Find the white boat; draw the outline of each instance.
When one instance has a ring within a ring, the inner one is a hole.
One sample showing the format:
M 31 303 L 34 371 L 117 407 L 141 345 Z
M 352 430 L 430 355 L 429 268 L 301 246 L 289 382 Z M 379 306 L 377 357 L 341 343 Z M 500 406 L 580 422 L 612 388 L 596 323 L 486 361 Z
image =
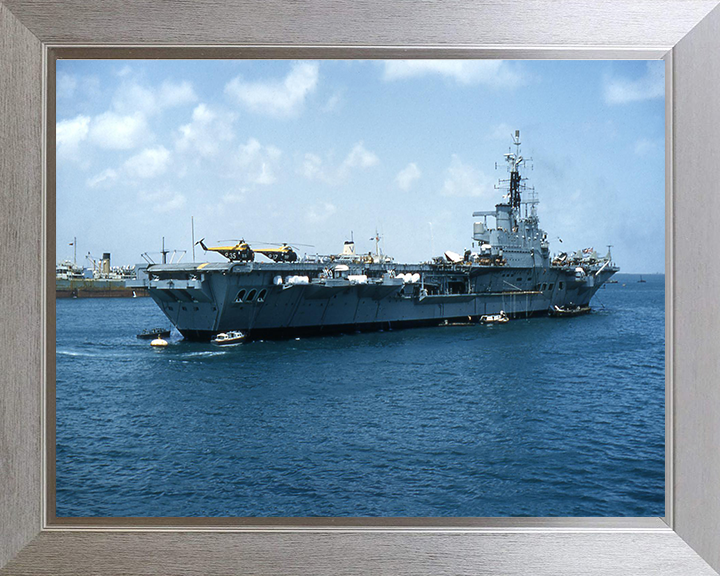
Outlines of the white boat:
M 575 316 L 590 313 L 592 309 L 588 306 L 570 306 L 560 307 L 556 305 L 549 309 L 549 315 L 556 317 L 564 317 Z
M 217 334 L 213 339 L 212 337 L 211 343 L 219 346 L 224 345 L 231 345 L 238 344 L 244 341 L 246 337 L 244 333 L 239 331 L 229 331 L 225 333 L 221 333 Z
M 480 317 L 480 322 L 485 324 L 492 323 L 505 323 L 509 321 L 509 318 L 505 312 L 501 311 L 499 314 L 491 315 L 484 315 Z

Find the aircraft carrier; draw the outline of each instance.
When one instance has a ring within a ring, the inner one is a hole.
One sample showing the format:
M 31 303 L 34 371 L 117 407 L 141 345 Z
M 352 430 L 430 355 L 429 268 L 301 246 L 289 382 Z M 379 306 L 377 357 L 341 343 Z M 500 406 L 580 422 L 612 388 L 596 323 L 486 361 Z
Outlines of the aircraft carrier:
M 149 294 L 186 339 L 206 341 L 221 332 L 242 331 L 250 338 L 283 338 L 339 332 L 371 331 L 420 326 L 478 322 L 482 316 L 504 313 L 511 319 L 587 308 L 594 294 L 619 268 L 613 263 L 609 248 L 606 256 L 601 256 L 592 248 L 551 256 L 548 235 L 539 226 L 536 195 L 520 172 L 527 164 L 520 152 L 520 136 L 517 130 L 513 139 L 515 150 L 504 155 L 509 175 L 498 187 L 506 193 L 493 211 L 474 212 L 473 249 L 457 254 L 449 251 L 423 264 L 399 264 L 376 249 L 375 254 L 355 254 L 354 242 L 346 242 L 342 254 L 299 258 L 292 246 L 255 250 L 243 241 L 231 246 L 202 248 L 222 254 L 229 262 L 219 263 L 158 264 L 147 267 Z M 256 252 L 272 261 L 255 262 Z

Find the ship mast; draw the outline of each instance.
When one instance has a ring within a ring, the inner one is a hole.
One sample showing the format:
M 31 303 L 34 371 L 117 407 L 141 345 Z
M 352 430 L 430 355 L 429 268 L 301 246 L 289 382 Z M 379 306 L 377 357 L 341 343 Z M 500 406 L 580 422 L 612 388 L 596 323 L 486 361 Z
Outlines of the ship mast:
M 523 158 L 520 155 L 520 131 L 516 130 L 513 138 L 513 142 L 516 147 L 516 151 L 515 154 L 507 154 L 506 157 L 510 166 L 510 186 L 509 190 L 510 194 L 510 203 L 513 209 L 519 211 L 521 200 L 521 196 L 520 185 L 521 179 L 519 171 L 519 165 L 523 162 Z
M 167 263 L 167 255 L 170 251 L 165 249 L 165 240 L 163 236 L 162 238 L 162 248 L 161 252 L 162 256 L 162 263 L 165 264 Z
M 526 186 L 523 182 L 524 178 L 520 175 L 520 166 L 524 167 L 527 160 L 531 160 L 520 155 L 520 131 L 516 130 L 512 140 L 516 148 L 515 152 L 509 152 L 504 155 L 510 175 L 510 179 L 500 180 L 500 183 L 509 183 L 507 198 L 509 199 L 508 204 L 511 208 L 512 229 L 516 229 L 522 216 L 521 207 L 524 203 L 526 206 L 526 212 L 525 216 L 532 219 L 536 219 L 535 205 L 537 204 L 537 198 L 534 194 L 534 189 Z M 522 191 L 529 191 L 531 196 L 529 200 L 522 200 Z M 531 214 L 527 214 L 527 204 L 531 205 Z
M 380 256 L 379 243 L 381 238 L 376 227 L 376 232 L 374 237 L 369 240 L 375 240 L 375 254 L 378 262 L 379 260 L 380 262 Z

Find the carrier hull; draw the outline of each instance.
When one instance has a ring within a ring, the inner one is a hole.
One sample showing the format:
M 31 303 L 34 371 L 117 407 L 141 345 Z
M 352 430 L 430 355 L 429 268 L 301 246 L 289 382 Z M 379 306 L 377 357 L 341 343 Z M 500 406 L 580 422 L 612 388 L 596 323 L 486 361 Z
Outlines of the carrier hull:
M 443 267 L 398 265 L 392 267 L 395 274 L 418 274 L 421 280 L 409 283 L 389 274 L 387 265 L 370 264 L 351 271 L 368 278 L 366 282 L 358 283 L 343 279 L 322 279 L 323 268 L 288 264 L 226 264 L 176 266 L 162 265 L 152 267 L 148 293 L 186 339 L 206 341 L 219 332 L 234 330 L 243 331 L 250 338 L 280 338 L 348 332 L 385 330 L 438 325 L 448 322 L 477 322 L 480 316 L 504 311 L 512 318 L 546 315 L 552 306 L 587 306 L 598 288 L 616 271 L 613 267 L 577 280 L 574 269 L 548 268 L 511 269 L 502 267 L 456 266 Z M 307 283 L 287 284 L 287 277 L 300 275 L 307 277 Z

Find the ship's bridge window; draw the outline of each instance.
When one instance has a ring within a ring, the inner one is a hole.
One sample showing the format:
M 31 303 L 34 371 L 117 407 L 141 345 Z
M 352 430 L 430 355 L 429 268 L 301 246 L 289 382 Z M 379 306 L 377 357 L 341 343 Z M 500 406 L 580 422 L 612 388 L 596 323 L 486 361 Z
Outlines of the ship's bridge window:
M 257 301 L 260 302 L 264 302 L 267 292 L 266 288 L 260 291 L 259 295 L 258 293 Z
M 559 289 L 562 290 L 564 286 L 563 282 L 559 282 Z
M 242 289 L 244 290 L 240 290 L 235 300 L 235 302 L 242 302 L 244 299 L 246 292 L 246 290 Z
M 553 290 L 554 286 L 554 283 L 551 283 L 549 286 L 549 290 Z
M 543 283 L 542 288 L 542 289 L 544 292 L 547 288 L 547 284 L 545 283 Z
M 247 301 L 251 301 L 255 298 L 257 291 L 254 289 L 249 292 L 247 297 Z

